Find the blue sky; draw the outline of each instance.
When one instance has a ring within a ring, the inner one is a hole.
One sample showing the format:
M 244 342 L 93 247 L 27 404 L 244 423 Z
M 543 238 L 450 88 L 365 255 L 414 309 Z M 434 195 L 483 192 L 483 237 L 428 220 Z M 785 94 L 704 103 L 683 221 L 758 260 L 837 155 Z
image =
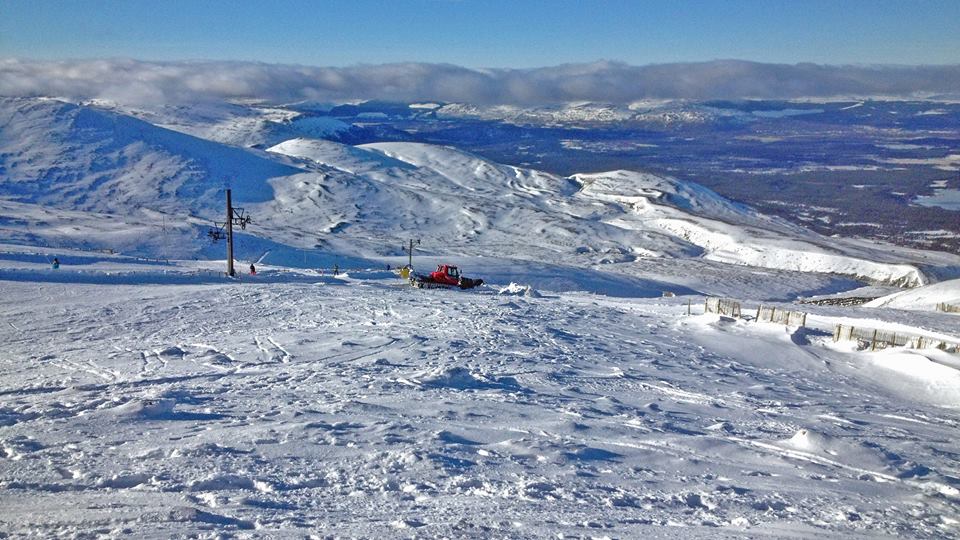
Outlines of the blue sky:
M 609 59 L 636 65 L 718 59 L 737 59 L 781 63 L 812 62 L 826 64 L 960 64 L 960 1 L 817 0 L 757 1 L 496 0 L 331 0 L 327 1 L 123 0 L 1 0 L 0 5 L 0 57 L 47 59 L 121 57 L 148 60 L 246 60 L 326 66 L 342 66 L 410 61 L 451 63 L 463 66 L 524 68 Z

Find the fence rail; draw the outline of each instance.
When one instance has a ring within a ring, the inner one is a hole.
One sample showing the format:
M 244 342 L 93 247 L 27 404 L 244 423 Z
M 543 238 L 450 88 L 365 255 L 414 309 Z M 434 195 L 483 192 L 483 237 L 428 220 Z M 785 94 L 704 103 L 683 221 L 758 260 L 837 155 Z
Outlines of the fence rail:
M 713 297 L 707 297 L 705 303 L 705 313 L 716 313 L 721 315 L 725 315 L 733 317 L 741 317 L 741 307 L 740 303 L 730 299 Z
M 922 335 L 841 324 L 837 324 L 834 329 L 833 341 L 856 341 L 873 351 L 890 347 L 906 347 L 914 349 L 937 349 L 960 355 L 960 342 L 949 341 Z M 755 321 L 760 322 L 769 322 L 792 326 L 806 327 L 807 313 L 769 306 L 760 305 L 757 309 Z M 705 313 L 712 313 L 741 318 L 741 303 L 732 299 L 716 297 L 707 297 L 704 306 Z M 687 313 L 690 314 L 690 304 L 688 300 Z
M 954 353 L 960 352 L 960 343 L 951 342 L 929 337 L 872 328 L 860 327 L 838 324 L 834 331 L 834 341 L 857 341 L 866 344 L 872 350 L 883 349 L 889 347 L 908 347 L 914 349 L 925 349 L 934 348 Z
M 786 309 L 760 305 L 757 310 L 756 319 L 759 322 L 768 322 L 782 324 L 788 326 L 796 326 L 805 327 L 807 314 L 805 312 L 786 310 Z
M 951 313 L 960 313 L 960 305 L 953 305 L 945 303 L 938 303 L 936 307 L 937 311 Z

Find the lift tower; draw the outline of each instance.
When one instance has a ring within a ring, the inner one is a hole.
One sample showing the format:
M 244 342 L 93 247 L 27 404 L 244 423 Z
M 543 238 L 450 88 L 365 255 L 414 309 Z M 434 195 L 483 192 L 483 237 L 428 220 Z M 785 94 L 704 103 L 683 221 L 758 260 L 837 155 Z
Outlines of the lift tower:
M 233 212 L 231 194 L 231 189 L 226 189 L 226 211 L 227 219 L 226 223 L 227 233 L 227 275 L 231 277 L 235 276 L 233 251 L 234 253 L 233 236 L 233 231 L 232 227 L 233 221 Z
M 227 242 L 227 275 L 231 277 L 235 277 L 234 261 L 234 248 L 233 225 L 239 225 L 244 231 L 246 227 L 252 220 L 250 216 L 246 214 L 243 208 L 234 208 L 232 205 L 232 196 L 231 189 L 226 189 L 226 201 L 227 219 L 222 225 L 214 221 L 213 226 L 209 231 L 208 235 L 214 243 L 221 239 L 226 238 Z

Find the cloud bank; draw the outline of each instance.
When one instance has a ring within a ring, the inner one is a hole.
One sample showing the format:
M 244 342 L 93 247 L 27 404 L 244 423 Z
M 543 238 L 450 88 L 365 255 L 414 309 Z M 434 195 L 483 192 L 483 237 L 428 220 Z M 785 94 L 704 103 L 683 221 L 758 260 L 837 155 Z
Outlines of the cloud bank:
M 538 105 L 576 101 L 627 103 L 642 99 L 780 99 L 846 96 L 922 97 L 940 94 L 956 94 L 960 88 L 960 65 L 936 66 L 837 66 L 806 64 L 769 64 L 741 61 L 719 61 L 635 66 L 614 62 L 564 65 L 532 69 L 472 69 L 446 64 L 408 63 L 343 67 L 315 67 L 244 62 L 151 62 L 123 59 L 58 61 L 0 60 L 0 96 L 51 96 L 75 99 L 107 99 L 127 104 L 158 103 L 189 103 L 206 100 L 259 99 L 280 103 L 308 100 L 329 101 L 368 99 L 409 102 L 418 101 L 466 102 L 480 104 Z

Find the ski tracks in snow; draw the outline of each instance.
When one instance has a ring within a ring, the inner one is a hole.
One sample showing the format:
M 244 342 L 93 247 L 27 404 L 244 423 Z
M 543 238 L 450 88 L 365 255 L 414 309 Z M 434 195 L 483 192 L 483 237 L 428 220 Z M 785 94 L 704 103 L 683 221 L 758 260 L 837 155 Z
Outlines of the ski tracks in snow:
M 957 532 L 947 517 L 957 515 L 958 453 L 949 432 L 960 420 L 953 410 L 922 407 L 858 376 L 855 358 L 821 346 L 795 344 L 782 329 L 681 316 L 681 306 L 577 294 L 532 299 L 475 292 L 410 290 L 375 282 L 346 287 L 305 284 L 131 287 L 104 299 L 96 286 L 80 286 L 64 301 L 63 316 L 74 331 L 61 334 L 43 317 L 17 319 L 21 331 L 43 336 L 45 341 L 13 340 L 10 353 L 29 362 L 2 364 L 0 418 L 0 505 L 7 530 L 85 531 L 102 522 L 144 533 L 176 536 L 200 530 L 324 531 L 342 536 L 642 536 L 674 524 L 680 536 L 871 534 L 938 536 Z M 66 519 L 53 510 L 57 495 L 69 491 L 80 503 Z M 10 294 L 31 295 L 28 285 L 14 285 Z
M 267 362 L 276 363 L 289 363 L 292 357 L 289 352 L 277 343 L 273 338 L 269 336 L 262 338 L 254 335 L 254 340 L 257 347 L 262 353 Z

